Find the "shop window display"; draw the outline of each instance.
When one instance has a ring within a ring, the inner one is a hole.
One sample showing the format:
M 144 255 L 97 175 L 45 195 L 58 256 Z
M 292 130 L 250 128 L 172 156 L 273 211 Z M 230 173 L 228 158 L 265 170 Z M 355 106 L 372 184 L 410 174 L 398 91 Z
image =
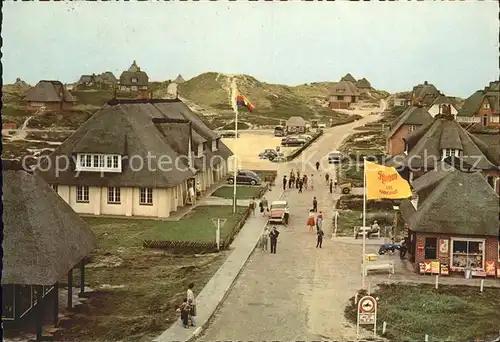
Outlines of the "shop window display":
M 484 269 L 484 256 L 483 258 L 484 242 L 482 241 L 470 241 L 452 240 L 453 246 L 453 261 L 452 266 L 453 268 L 462 269 L 469 267 L 472 269 L 480 270 Z

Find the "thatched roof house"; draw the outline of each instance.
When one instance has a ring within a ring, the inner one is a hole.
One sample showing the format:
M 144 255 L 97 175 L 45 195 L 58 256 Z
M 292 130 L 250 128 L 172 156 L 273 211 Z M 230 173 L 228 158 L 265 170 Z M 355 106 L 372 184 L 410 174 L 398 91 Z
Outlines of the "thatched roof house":
M 127 71 L 123 71 L 120 77 L 120 90 L 142 90 L 147 89 L 149 82 L 149 78 L 146 72 L 142 71 L 140 67 L 137 64 L 135 59 L 130 67 Z
M 459 123 L 454 120 L 452 116 L 437 115 L 432 121 L 417 130 L 408 136 L 404 138 L 407 149 L 407 156 L 404 161 L 404 165 L 414 170 L 421 169 L 422 171 L 433 169 L 435 165 L 436 161 L 447 156 L 454 156 L 478 170 L 499 172 L 499 154 L 494 152 L 481 140 L 465 130 Z
M 47 110 L 70 109 L 76 101 L 69 91 L 65 87 L 62 82 L 54 80 L 42 80 L 33 87 L 29 89 L 26 95 L 25 100 L 28 109 L 32 110 L 36 110 L 44 106 Z
M 414 126 L 414 128 L 409 130 L 410 132 L 417 128 L 418 128 L 432 121 L 432 117 L 425 108 L 411 106 L 406 109 L 391 125 L 391 129 L 388 134 L 389 138 L 394 136 L 403 125 Z
M 182 76 L 182 75 L 179 74 L 175 80 L 173 82 L 177 84 L 180 84 L 185 82 L 185 80 Z
M 4 239 L 3 243 L 4 255 L 3 263 L 2 284 L 42 285 L 51 286 L 61 279 L 96 247 L 96 238 L 87 225 L 53 190 L 44 180 L 23 170 L 3 170 L 3 205 Z
M 356 79 L 349 73 L 346 74 L 346 75 L 342 77 L 340 81 L 346 81 L 351 82 L 355 84 L 356 83 Z
M 79 187 L 85 187 L 86 195 L 82 197 L 81 201 L 88 204 L 87 210 L 95 215 L 106 214 L 108 209 L 111 214 L 168 217 L 170 212 L 184 205 L 185 193 L 182 197 L 178 194 L 187 191 L 187 185 L 194 177 L 201 183 L 203 190 L 222 178 L 227 171 L 227 158 L 233 154 L 220 140 L 219 136 L 206 126 L 200 118 L 178 99 L 130 100 L 120 100 L 114 99 L 95 114 L 49 156 L 52 167 L 38 173 L 50 184 L 57 184 L 61 191 L 77 191 Z M 91 203 L 91 191 L 99 192 L 103 188 L 113 188 L 120 192 L 119 202 L 110 207 L 103 196 L 101 205 Z M 141 206 L 131 207 L 127 206 L 126 196 L 130 196 L 132 202 L 140 192 L 150 194 L 158 191 L 158 200 L 167 202 L 157 206 L 153 196 L 145 203 L 141 200 Z M 63 170 L 55 170 L 55 160 L 69 160 L 69 166 Z M 49 163 L 48 159 L 42 163 L 41 171 Z M 154 207 L 142 207 L 147 204 Z M 83 208 L 79 205 L 74 208 Z
M 371 88 L 371 84 L 370 83 L 366 78 L 362 78 L 356 82 L 356 87 L 359 89 L 369 89 Z
M 436 98 L 442 95 L 438 89 L 433 85 L 424 80 L 424 83 L 418 85 L 413 88 L 411 96 L 411 105 L 430 106 L 434 102 Z

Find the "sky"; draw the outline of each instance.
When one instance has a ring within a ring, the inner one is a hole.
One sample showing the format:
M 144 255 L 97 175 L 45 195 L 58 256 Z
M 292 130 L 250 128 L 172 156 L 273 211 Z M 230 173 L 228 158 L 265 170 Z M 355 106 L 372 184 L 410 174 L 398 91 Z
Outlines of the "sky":
M 447 95 L 466 97 L 498 78 L 499 59 L 498 32 L 498 4 L 494 1 L 443 2 L 439 1 L 409 2 L 304 2 L 298 1 L 278 2 L 218 1 L 202 1 L 196 2 L 50 2 L 3 2 L 2 44 L 3 83 L 12 83 L 18 77 L 33 85 L 41 79 L 56 79 L 69 83 L 76 82 L 81 75 L 111 71 L 118 77 L 135 60 L 153 81 L 173 79 L 180 73 L 186 79 L 210 71 L 233 74 L 249 74 L 264 82 L 292 85 L 321 81 L 336 81 L 349 72 L 356 78 L 366 77 L 374 87 L 392 92 L 410 90 L 414 85 L 428 81 Z

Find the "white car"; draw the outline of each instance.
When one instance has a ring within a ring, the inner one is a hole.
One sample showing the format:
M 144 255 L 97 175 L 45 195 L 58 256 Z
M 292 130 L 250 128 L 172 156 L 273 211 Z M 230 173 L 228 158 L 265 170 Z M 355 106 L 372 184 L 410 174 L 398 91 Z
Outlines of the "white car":
M 318 123 L 318 128 L 326 128 L 326 124 L 322 123 L 320 123 L 319 125 Z
M 299 135 L 298 138 L 300 139 L 304 139 L 308 141 L 312 139 L 312 136 L 305 134 L 301 134 L 303 135 Z
M 333 164 L 340 163 L 342 160 L 343 156 L 341 152 L 337 151 L 333 151 L 328 154 L 328 162 L 329 164 Z

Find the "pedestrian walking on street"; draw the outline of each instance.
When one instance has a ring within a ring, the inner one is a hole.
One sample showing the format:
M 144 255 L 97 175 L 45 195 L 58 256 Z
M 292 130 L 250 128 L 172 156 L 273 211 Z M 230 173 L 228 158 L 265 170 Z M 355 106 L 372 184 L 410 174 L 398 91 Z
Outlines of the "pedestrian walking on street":
M 301 179 L 298 175 L 295 179 L 295 186 L 298 190 L 299 187 L 299 184 L 301 180 Z
M 263 252 L 267 252 L 268 250 L 268 244 L 269 236 L 270 232 L 268 227 L 266 226 L 261 236 L 261 251 Z
M 329 184 L 329 175 L 327 172 L 325 175 L 326 184 Z
M 196 320 L 197 312 L 195 297 L 193 290 L 194 286 L 194 283 L 190 283 L 188 286 L 187 292 L 187 296 L 189 307 L 189 317 L 191 321 L 191 326 L 196 326 Z
M 333 180 L 330 180 L 329 187 L 330 194 L 334 193 L 333 192 Z
M 293 184 L 293 174 L 291 174 L 288 182 L 288 188 L 291 189 Z
M 335 193 L 337 190 L 337 188 L 338 184 L 336 179 L 334 183 Z
M 286 189 L 287 181 L 286 175 L 283 176 L 283 182 L 282 180 L 283 184 L 283 191 L 287 190 Z
M 262 202 L 264 210 L 264 211 L 268 212 L 269 210 L 269 204 L 267 199 L 264 195 L 262 198 Z
M 299 190 L 298 193 L 302 193 L 303 186 L 303 182 L 302 179 L 299 179 L 298 186 Z
M 318 203 L 316 197 L 314 197 L 313 200 L 312 205 L 313 203 L 313 212 L 317 212 L 318 210 Z
M 323 219 L 323 217 L 322 212 L 320 212 L 317 217 L 316 220 L 316 227 L 317 231 L 322 229 Z
M 259 203 L 260 212 L 262 217 L 266 216 L 265 215 L 264 210 L 264 205 L 262 199 Z
M 255 198 L 252 198 L 249 204 L 249 207 L 253 215 L 255 215 L 255 208 L 256 210 L 255 206 L 256 208 Z
M 189 328 L 189 317 L 190 309 L 187 298 L 184 298 L 183 304 L 182 304 L 180 308 L 181 318 L 184 328 Z
M 322 243 L 324 235 L 324 233 L 322 229 L 318 229 L 317 232 L 317 243 L 316 248 L 322 248 Z
M 313 174 L 311 174 L 311 176 L 309 180 L 309 183 L 312 191 L 314 189 L 313 176 Z
M 302 178 L 300 176 L 300 172 L 301 171 L 297 170 L 297 179 L 298 179 Z
M 309 215 L 306 225 L 307 223 L 308 229 L 309 227 L 309 232 L 313 232 L 313 227 L 315 226 L 314 211 L 311 209 L 309 213 Z
M 308 188 L 308 179 L 307 175 L 304 175 L 303 178 L 303 185 L 306 191 Z
M 316 167 L 317 171 L 319 171 L 320 163 L 318 160 L 316 163 Z
M 271 254 L 276 254 L 277 243 L 278 235 L 279 237 L 279 232 L 276 227 L 275 225 L 269 235 L 270 237 L 270 244 Z

